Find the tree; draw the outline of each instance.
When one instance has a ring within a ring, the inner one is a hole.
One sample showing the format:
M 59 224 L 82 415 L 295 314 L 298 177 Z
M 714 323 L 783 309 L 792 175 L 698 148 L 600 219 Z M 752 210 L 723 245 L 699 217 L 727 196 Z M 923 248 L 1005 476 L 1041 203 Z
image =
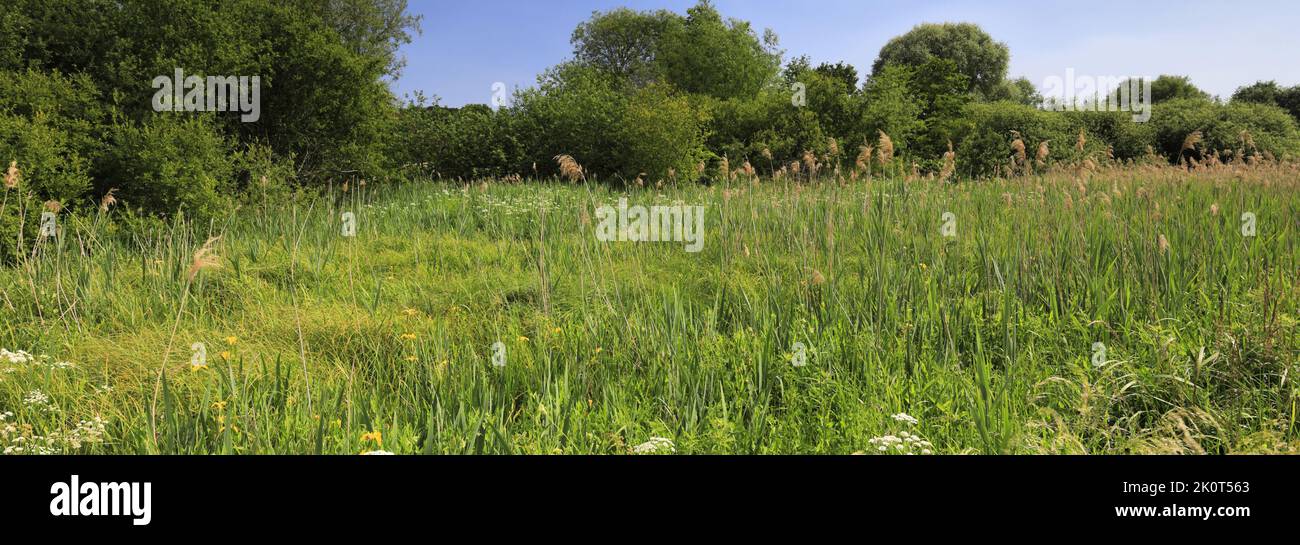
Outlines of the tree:
M 1008 101 L 1023 105 L 1036 106 L 1044 103 L 1044 98 L 1033 84 L 1026 77 L 1005 80 L 995 88 L 992 93 L 984 97 L 987 101 Z
M 1192 84 L 1189 77 L 1183 76 L 1162 75 L 1150 82 L 1152 103 L 1156 104 L 1175 99 L 1208 99 L 1209 95 Z
M 683 25 L 670 25 L 663 36 L 656 57 L 661 70 L 669 82 L 687 92 L 707 95 L 718 98 L 727 98 L 756 93 L 777 74 L 779 66 L 779 54 L 772 50 L 775 46 L 775 37 L 769 31 L 761 41 L 747 22 L 733 19 L 724 22 L 718 11 L 706 0 L 702 0 L 690 9 Z
M 1233 95 L 1231 99 L 1234 104 L 1238 102 L 1276 105 L 1286 110 L 1300 122 L 1300 84 L 1289 88 L 1282 87 L 1274 81 L 1261 81 L 1254 84 L 1239 88 Z
M 977 25 L 969 23 L 954 23 L 932 24 L 927 23 L 916 26 L 906 34 L 893 38 L 881 50 L 872 67 L 872 73 L 878 73 L 887 65 L 921 66 L 935 56 L 954 62 L 958 72 L 968 79 L 968 91 L 985 96 L 992 96 L 1005 77 L 1009 61 L 1009 48 L 1003 43 L 995 41 Z
M 640 12 L 621 7 L 607 12 L 593 12 L 590 19 L 578 25 L 571 37 L 575 59 L 579 62 L 593 66 L 630 81 L 639 86 L 647 84 L 657 77 L 656 55 L 662 36 L 671 28 L 676 28 L 684 23 L 682 17 L 666 10 L 650 12 Z

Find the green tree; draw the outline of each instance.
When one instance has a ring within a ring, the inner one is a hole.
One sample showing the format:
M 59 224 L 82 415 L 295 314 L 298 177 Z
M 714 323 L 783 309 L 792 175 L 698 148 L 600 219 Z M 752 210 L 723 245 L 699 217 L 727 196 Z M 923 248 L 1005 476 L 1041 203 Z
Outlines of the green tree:
M 780 55 L 774 51 L 775 39 L 771 33 L 765 33 L 765 39 L 758 38 L 748 22 L 732 19 L 725 21 L 716 9 L 706 0 L 689 9 L 684 24 L 670 26 L 663 36 L 656 57 L 667 80 L 686 92 L 702 94 L 720 98 L 727 98 L 756 93 L 778 73 Z
M 1192 84 L 1189 77 L 1183 76 L 1161 75 L 1151 82 L 1151 89 L 1152 105 L 1176 99 L 1208 99 L 1209 95 Z
M 1274 81 L 1261 81 L 1254 84 L 1239 88 L 1231 98 L 1232 102 L 1267 104 L 1275 105 L 1287 110 L 1295 119 L 1300 120 L 1300 85 L 1285 88 L 1279 85 Z
M 656 55 L 660 47 L 660 41 L 665 33 L 684 24 L 684 20 L 681 16 L 666 10 L 640 12 L 621 7 L 605 12 L 593 12 L 590 19 L 578 25 L 571 37 L 575 60 L 607 71 L 636 85 L 645 85 L 657 78 Z
M 955 62 L 958 72 L 968 78 L 968 91 L 985 96 L 993 95 L 1005 78 L 1009 61 L 1009 48 L 1003 43 L 995 41 L 977 25 L 969 23 L 951 23 L 935 24 L 926 23 L 917 26 L 907 33 L 892 39 L 882 48 L 872 67 L 872 73 L 879 73 L 886 65 L 922 66 L 935 56 Z

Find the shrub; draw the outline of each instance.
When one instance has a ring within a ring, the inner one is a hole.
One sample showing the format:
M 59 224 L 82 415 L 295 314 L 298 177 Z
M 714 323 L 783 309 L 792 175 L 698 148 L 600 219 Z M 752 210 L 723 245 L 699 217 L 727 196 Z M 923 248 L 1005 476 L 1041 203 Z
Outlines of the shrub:
M 40 200 L 57 200 L 65 204 L 75 204 L 91 187 L 88 162 L 71 146 L 73 139 L 67 132 L 51 126 L 50 117 L 40 113 L 33 119 L 0 113 L 0 160 L 6 169 L 15 160 L 22 172 L 23 185 L 19 188 L 25 193 L 31 192 Z
M 1197 149 L 1203 152 L 1216 149 L 1221 155 L 1230 150 L 1243 150 L 1247 155 L 1254 152 L 1243 142 L 1242 131 L 1248 131 L 1257 151 L 1262 154 L 1266 152 L 1279 159 L 1300 155 L 1300 132 L 1294 119 L 1284 110 L 1274 105 L 1246 103 L 1221 104 L 1201 99 L 1176 99 L 1154 106 L 1151 123 L 1155 149 L 1176 163 L 1187 135 L 1200 130 L 1203 138 Z
M 615 145 L 618 149 L 621 174 L 629 180 L 644 172 L 651 180 L 668 179 L 670 169 L 678 173 L 689 173 L 705 155 L 701 118 L 686 98 L 673 95 L 667 86 L 651 85 L 636 92 L 627 104 Z
M 1057 147 L 1072 144 L 1078 133 L 1070 134 L 1068 119 L 1058 113 L 1045 111 L 1025 105 L 1005 101 L 990 103 L 973 103 L 966 106 L 964 113 L 955 130 L 958 137 L 956 156 L 958 172 L 971 177 L 988 176 L 1007 172 L 1012 154 L 1010 146 L 1014 138 L 1012 131 L 1019 133 L 1031 156 L 1038 143 L 1051 140 Z
M 214 218 L 229 210 L 234 196 L 234 170 L 230 146 L 207 118 L 176 115 L 157 115 L 141 125 L 121 124 L 114 127 L 109 139 L 110 147 L 104 165 L 105 184 L 116 187 L 118 197 L 124 204 L 154 215 L 165 216 L 181 211 L 187 216 L 200 219 Z

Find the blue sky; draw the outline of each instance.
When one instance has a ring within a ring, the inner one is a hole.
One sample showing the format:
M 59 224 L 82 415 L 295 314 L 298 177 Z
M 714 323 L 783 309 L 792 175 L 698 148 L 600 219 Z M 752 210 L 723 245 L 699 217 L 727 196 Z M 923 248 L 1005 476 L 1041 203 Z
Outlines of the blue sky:
M 1300 84 L 1300 2 L 1281 0 L 1231 2 L 1192 1 L 1139 6 L 1134 2 L 1109 1 L 1063 2 L 1052 0 L 1020 1 L 714 0 L 723 15 L 748 20 L 759 30 L 770 27 L 778 34 L 787 59 L 806 53 L 815 63 L 845 61 L 855 65 L 864 76 L 883 43 L 922 22 L 974 22 L 1011 48 L 1010 76 L 1026 76 L 1041 88 L 1047 75 L 1064 76 L 1067 67 L 1079 74 L 1124 76 L 1187 75 L 1203 89 L 1226 98 L 1235 88 L 1264 78 L 1288 85 Z M 594 11 L 624 6 L 639 10 L 666 8 L 683 14 L 696 0 L 410 0 L 410 11 L 424 16 L 423 32 L 401 51 L 408 63 L 393 88 L 401 96 L 420 90 L 450 106 L 490 102 L 493 82 L 503 82 L 510 87 L 534 85 L 538 73 L 572 55 L 569 38 L 574 27 Z

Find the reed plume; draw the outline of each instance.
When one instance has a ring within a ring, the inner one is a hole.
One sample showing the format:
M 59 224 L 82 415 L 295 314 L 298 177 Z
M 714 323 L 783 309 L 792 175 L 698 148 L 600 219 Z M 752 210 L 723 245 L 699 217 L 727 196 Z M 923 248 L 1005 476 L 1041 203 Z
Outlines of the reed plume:
M 16 161 L 12 161 L 8 168 L 4 180 L 5 189 L 13 189 L 17 187 L 21 180 L 21 172 L 17 165 Z
M 561 175 L 572 182 L 585 181 L 585 174 L 583 168 L 572 156 L 565 154 L 561 154 L 553 157 L 560 169 Z
M 891 138 L 881 130 L 879 132 L 878 145 L 878 151 L 879 160 L 882 165 L 886 165 L 892 161 L 894 154 L 894 145 Z

